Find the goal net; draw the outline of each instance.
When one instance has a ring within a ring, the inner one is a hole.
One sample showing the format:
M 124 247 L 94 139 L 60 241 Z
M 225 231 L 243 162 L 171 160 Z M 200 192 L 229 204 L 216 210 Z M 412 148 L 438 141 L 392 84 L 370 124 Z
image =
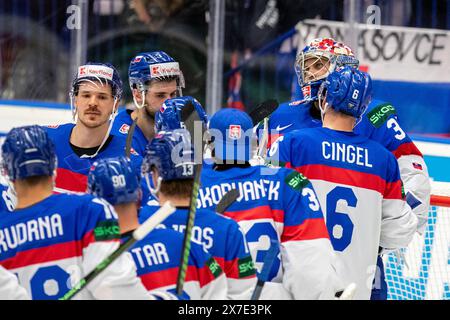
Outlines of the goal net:
M 383 259 L 385 267 L 385 275 L 388 288 L 388 300 L 450 300 L 450 183 L 437 182 L 433 182 L 428 221 L 425 231 L 422 235 L 416 233 L 413 240 L 407 248 L 402 249 L 397 253 L 391 253 L 384 255 Z

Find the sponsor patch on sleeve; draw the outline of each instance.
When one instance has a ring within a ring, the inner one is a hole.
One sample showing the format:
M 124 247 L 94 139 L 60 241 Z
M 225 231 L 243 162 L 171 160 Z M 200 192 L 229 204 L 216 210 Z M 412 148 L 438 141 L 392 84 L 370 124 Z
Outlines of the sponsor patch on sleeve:
M 286 176 L 285 181 L 291 188 L 297 191 L 299 191 L 303 189 L 309 182 L 309 180 L 304 176 L 300 173 L 296 171 L 292 171 L 289 175 Z
M 94 236 L 96 241 L 105 241 L 115 239 L 120 239 L 120 231 L 119 227 L 118 222 L 117 220 L 109 219 L 111 220 L 100 221 L 94 229 Z
M 222 269 L 216 260 L 212 257 L 206 262 L 206 264 L 209 268 L 211 272 L 214 276 L 215 278 L 219 277 L 222 273 Z
M 374 108 L 374 109 L 367 113 L 367 117 L 374 127 L 379 128 L 382 124 L 386 122 L 390 115 L 395 114 L 396 114 L 396 110 L 395 109 L 391 104 L 387 103 L 378 106 Z
M 254 275 L 256 274 L 256 272 L 253 261 L 250 255 L 247 257 L 238 259 L 239 278 L 242 278 Z

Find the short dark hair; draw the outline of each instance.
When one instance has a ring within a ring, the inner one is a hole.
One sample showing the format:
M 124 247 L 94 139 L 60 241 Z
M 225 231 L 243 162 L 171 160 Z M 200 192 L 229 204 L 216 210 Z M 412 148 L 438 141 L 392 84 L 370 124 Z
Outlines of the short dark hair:
M 52 178 L 52 176 L 42 175 L 37 175 L 39 176 L 34 176 L 28 177 L 24 179 L 20 179 L 16 180 L 19 181 L 28 187 L 33 187 L 47 181 L 50 178 Z
M 167 196 L 173 196 L 186 198 L 190 198 L 192 193 L 194 179 L 186 179 L 184 180 L 180 180 L 162 181 L 161 184 L 160 188 L 160 192 Z

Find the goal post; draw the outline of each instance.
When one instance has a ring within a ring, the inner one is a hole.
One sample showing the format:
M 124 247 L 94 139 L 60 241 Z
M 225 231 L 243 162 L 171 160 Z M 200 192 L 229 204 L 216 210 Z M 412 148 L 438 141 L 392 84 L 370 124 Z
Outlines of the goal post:
M 450 300 L 450 183 L 438 182 L 433 182 L 427 225 L 422 236 L 416 233 L 412 241 L 408 247 L 400 250 L 400 254 L 390 253 L 383 256 L 385 268 L 385 275 L 388 288 L 388 300 Z

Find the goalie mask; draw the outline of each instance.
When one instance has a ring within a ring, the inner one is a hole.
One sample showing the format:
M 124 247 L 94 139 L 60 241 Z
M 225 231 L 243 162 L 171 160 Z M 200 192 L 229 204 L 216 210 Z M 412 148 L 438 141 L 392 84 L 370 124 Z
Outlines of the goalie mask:
M 145 104 L 145 95 L 150 86 L 152 81 L 167 81 L 176 80 L 177 86 L 177 96 L 182 96 L 182 90 L 185 85 L 183 74 L 179 67 L 179 64 L 171 57 L 166 53 L 161 51 L 152 52 L 140 53 L 131 60 L 128 71 L 130 90 L 137 89 L 143 98 L 141 104 L 138 103 L 133 95 L 134 102 L 137 108 L 143 108 Z
M 295 71 L 305 100 L 313 101 L 317 100 L 317 96 L 320 85 L 327 76 L 338 68 L 345 66 L 350 66 L 354 68 L 358 68 L 359 62 L 354 55 L 351 49 L 346 45 L 331 38 L 319 38 L 314 40 L 309 44 L 297 55 L 295 65 Z

